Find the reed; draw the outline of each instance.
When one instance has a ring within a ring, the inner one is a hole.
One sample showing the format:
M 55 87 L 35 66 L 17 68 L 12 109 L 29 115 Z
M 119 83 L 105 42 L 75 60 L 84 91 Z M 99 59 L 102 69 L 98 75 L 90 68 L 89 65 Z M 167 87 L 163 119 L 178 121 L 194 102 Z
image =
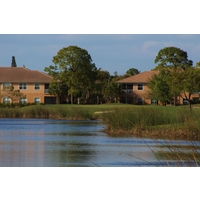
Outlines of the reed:
M 157 146 L 158 148 L 158 150 L 154 151 L 152 149 L 152 151 L 156 157 L 159 162 L 163 162 L 164 159 L 168 166 L 182 166 L 189 167 L 199 166 L 200 164 L 200 162 L 199 143 L 192 141 L 187 142 L 185 145 L 181 144 L 182 143 L 176 144 L 178 143 L 174 144 L 168 140 L 165 146 L 163 143 L 159 145 L 159 142 Z
M 103 114 L 103 120 L 106 125 L 106 130 L 105 130 L 108 134 L 121 136 L 128 135 L 136 135 L 144 137 L 144 136 L 151 137 L 168 138 L 173 136 L 173 139 L 176 138 L 200 139 L 200 123 L 198 119 L 200 118 L 200 111 L 197 109 L 192 112 L 192 115 L 186 108 L 180 107 L 135 107 L 131 109 L 129 108 L 116 108 L 111 110 L 113 111 Z
M 0 108 L 0 118 L 18 118 L 22 117 L 22 114 L 18 109 L 14 108 Z
M 63 119 L 78 120 L 82 119 L 85 120 L 92 119 L 93 113 L 89 108 L 70 107 L 66 107 L 58 106 L 50 107 L 43 105 L 29 105 L 31 106 L 27 106 L 20 108 L 0 108 L 0 118 L 43 118 L 50 119 L 48 118 L 55 119 Z
M 57 116 L 58 118 L 67 119 L 76 120 L 83 119 L 88 120 L 92 119 L 93 112 L 89 109 L 87 108 L 71 107 L 57 107 L 54 109 L 54 113 L 52 116 L 52 118 L 56 117 Z M 53 113 L 53 112 L 50 112 L 52 113 Z

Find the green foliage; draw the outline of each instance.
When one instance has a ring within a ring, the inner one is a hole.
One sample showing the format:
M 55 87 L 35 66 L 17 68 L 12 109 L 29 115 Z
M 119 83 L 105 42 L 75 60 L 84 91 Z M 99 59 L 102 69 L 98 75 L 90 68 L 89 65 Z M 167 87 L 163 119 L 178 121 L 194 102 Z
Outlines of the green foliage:
M 200 67 L 200 62 L 196 62 L 196 67 Z
M 45 68 L 45 71 L 50 75 L 54 77 L 53 83 L 50 86 L 50 91 L 54 91 L 58 95 L 62 93 L 64 93 L 67 95 L 71 95 L 71 99 L 73 104 L 73 96 L 81 97 L 85 97 L 85 102 L 89 98 L 91 90 L 95 89 L 94 88 L 94 83 L 96 79 L 97 73 L 97 69 L 94 63 L 92 63 L 92 59 L 90 55 L 86 50 L 76 46 L 68 46 L 70 47 L 65 47 L 58 51 L 57 55 L 53 57 L 53 62 L 56 66 L 50 66 Z M 62 87 L 61 85 L 59 82 L 62 82 Z M 60 88 L 58 90 L 54 89 L 56 88 Z M 64 84 L 67 87 L 63 87 Z M 62 88 L 62 91 L 59 90 Z M 65 89 L 68 88 L 68 90 Z
M 11 86 L 7 86 L 2 89 L 4 90 L 1 90 L 0 95 L 0 97 L 6 98 L 10 98 L 11 100 L 11 104 L 18 103 L 19 103 L 20 99 L 27 97 L 22 93 L 21 94 L 20 90 L 14 90 L 14 86 L 12 84 Z
M 118 82 L 117 84 L 118 79 L 119 81 L 119 77 L 117 76 L 114 77 L 110 77 L 110 79 L 108 83 L 104 85 L 102 92 L 102 93 L 104 96 L 104 98 L 110 102 L 118 103 L 116 102 L 119 100 L 117 100 L 122 93 L 123 92 Z
M 184 93 L 188 92 L 190 96 L 192 93 L 199 92 L 200 90 L 200 69 L 198 68 L 192 67 L 185 70 L 185 71 L 180 74 L 182 82 L 180 83 L 182 83 L 183 91 Z M 185 96 L 186 98 L 190 99 L 189 97 Z
M 159 75 L 155 76 L 150 80 L 149 84 L 151 95 L 152 97 L 157 95 L 157 99 L 161 101 L 168 100 L 169 102 L 169 96 L 174 97 L 174 104 L 176 104 L 176 96 L 181 96 L 190 100 L 192 93 L 200 91 L 200 87 L 199 83 L 200 79 L 200 73 L 199 69 L 192 67 L 193 62 L 190 60 L 188 60 L 187 52 L 175 47 L 167 47 L 160 50 L 156 56 L 155 63 L 158 63 L 157 67 L 153 70 L 160 70 Z M 191 109 L 191 105 L 189 102 L 190 107 Z M 184 97 L 181 95 L 184 94 Z
M 148 85 L 149 89 L 150 89 L 148 93 L 148 97 L 151 99 L 160 100 L 161 103 L 164 104 L 168 101 L 170 102 L 172 99 L 172 95 L 170 90 L 170 86 L 167 79 L 168 77 L 168 72 L 163 70 L 161 70 L 159 74 L 152 77 L 153 78 L 149 80 Z
M 158 63 L 158 66 L 154 69 L 160 69 L 164 67 L 167 67 L 175 69 L 179 68 L 184 69 L 185 69 L 192 66 L 193 64 L 194 63 L 190 60 L 188 60 L 187 52 L 184 51 L 178 48 L 174 47 L 168 47 L 161 49 L 158 53 L 158 54 L 155 59 L 155 63 Z
M 140 73 L 141 72 L 137 70 L 139 69 L 134 68 L 130 68 L 130 69 L 126 71 L 126 75 L 131 76 L 135 75 Z
M 121 136 L 130 135 L 136 135 L 144 137 L 151 137 L 176 139 L 174 138 L 194 139 L 192 140 L 200 139 L 200 124 L 198 120 L 200 116 L 200 110 L 196 109 L 193 113 L 193 115 L 191 115 L 188 109 L 181 107 L 164 107 L 160 106 L 154 107 L 150 106 L 142 107 L 122 108 L 114 108 L 108 112 L 103 115 L 103 121 L 106 125 L 106 132 L 112 135 L 117 135 Z

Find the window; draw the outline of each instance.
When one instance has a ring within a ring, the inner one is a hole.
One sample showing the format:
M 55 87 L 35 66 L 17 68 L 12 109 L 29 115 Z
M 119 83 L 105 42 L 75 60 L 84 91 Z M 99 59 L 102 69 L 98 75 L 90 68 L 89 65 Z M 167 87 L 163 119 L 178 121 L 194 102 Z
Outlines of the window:
M 21 98 L 20 100 L 20 104 L 26 104 L 27 103 L 27 99 L 25 98 Z
M 142 98 L 138 98 L 138 104 L 143 104 L 143 99 Z
M 35 90 L 40 90 L 40 84 L 39 83 L 35 83 Z
M 138 90 L 143 90 L 143 84 L 138 84 Z
M 122 90 L 126 93 L 132 93 L 133 91 L 133 84 L 122 84 Z
M 123 90 L 127 90 L 128 89 L 129 90 L 133 90 L 133 84 L 122 84 L 122 88 Z
M 10 104 L 11 103 L 11 99 L 7 97 L 4 97 L 3 99 L 3 103 L 6 104 Z
M 183 104 L 189 104 L 189 99 L 183 98 Z
M 158 104 L 158 101 L 154 99 L 151 99 L 151 104 Z
M 12 84 L 10 83 L 3 83 L 3 89 L 7 88 L 8 90 L 11 85 L 12 87 Z
M 45 84 L 45 91 L 44 89 L 45 94 L 48 94 L 49 86 L 49 84 Z
M 40 98 L 34 98 L 34 103 L 39 104 L 40 102 Z
M 19 89 L 22 90 L 26 90 L 27 88 L 27 84 L 25 83 L 20 83 L 19 85 Z

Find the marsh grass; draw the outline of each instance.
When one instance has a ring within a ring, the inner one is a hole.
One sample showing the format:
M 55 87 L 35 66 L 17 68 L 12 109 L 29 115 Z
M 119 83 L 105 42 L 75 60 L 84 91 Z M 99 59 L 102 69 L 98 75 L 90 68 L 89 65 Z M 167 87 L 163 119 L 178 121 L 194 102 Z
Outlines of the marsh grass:
M 93 111 L 87 108 L 72 107 L 52 106 L 52 107 L 41 105 L 30 105 L 32 106 L 28 106 L 20 108 L 0 108 L 0 118 L 43 118 L 50 119 L 48 118 L 55 119 L 65 119 L 76 120 L 83 119 L 85 120 L 92 119 Z
M 171 165 L 168 163 L 173 163 L 173 166 L 179 166 L 190 167 L 199 166 L 200 164 L 200 158 L 199 145 L 192 141 L 191 141 L 186 145 L 184 145 L 180 143 L 179 145 L 170 143 L 166 143 L 166 145 L 160 145 L 160 147 L 158 143 L 158 150 L 153 152 L 157 159 L 158 160 L 160 161 L 165 160 L 165 161 L 169 167 Z
M 92 119 L 93 112 L 90 109 L 86 108 L 70 107 L 57 107 L 55 110 L 55 116 L 57 116 L 61 118 L 75 120 L 84 119 L 88 120 Z
M 119 108 L 111 109 L 114 111 L 103 114 L 103 120 L 107 126 L 105 131 L 109 134 L 114 135 L 137 135 L 141 137 L 148 137 L 169 138 L 173 139 L 177 138 L 200 140 L 200 111 L 197 109 L 193 109 L 192 115 L 187 108 L 180 107 L 136 107 L 131 109 L 129 108 Z

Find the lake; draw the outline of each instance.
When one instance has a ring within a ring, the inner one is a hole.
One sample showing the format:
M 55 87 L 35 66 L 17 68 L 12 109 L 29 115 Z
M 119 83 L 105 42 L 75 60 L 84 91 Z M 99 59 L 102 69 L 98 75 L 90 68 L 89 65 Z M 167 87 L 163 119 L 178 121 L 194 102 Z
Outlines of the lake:
M 3 167 L 130 167 L 139 166 L 143 167 L 156 166 L 194 166 L 198 163 L 195 163 L 189 159 L 183 160 L 172 159 L 163 155 L 163 151 L 172 151 L 167 148 L 169 144 L 178 147 L 178 145 L 187 147 L 192 144 L 193 146 L 198 147 L 195 151 L 199 154 L 199 142 L 174 141 L 145 139 L 133 137 L 111 137 L 103 132 L 104 126 L 101 121 L 77 121 L 61 120 L 39 119 L 0 119 L 0 166 Z M 190 149 L 186 148 L 187 153 Z

